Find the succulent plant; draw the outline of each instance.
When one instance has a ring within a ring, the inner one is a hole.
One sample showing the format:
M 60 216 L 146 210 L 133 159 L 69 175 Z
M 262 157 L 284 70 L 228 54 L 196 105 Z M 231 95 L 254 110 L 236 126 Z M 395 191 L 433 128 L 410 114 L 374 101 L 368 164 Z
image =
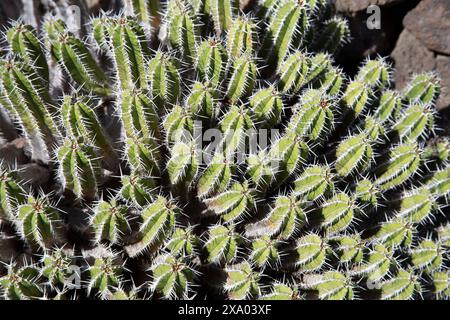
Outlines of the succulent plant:
M 414 75 L 404 92 L 393 91 L 392 68 L 384 58 L 367 59 L 353 78 L 345 74 L 334 61 L 334 55 L 349 41 L 349 28 L 345 19 L 334 17 L 325 0 L 261 0 L 242 11 L 237 0 L 128 0 L 120 14 L 104 13 L 90 20 L 87 37 L 79 38 L 61 20 L 47 20 L 40 32 L 18 21 L 5 32 L 5 54 L 0 56 L 0 105 L 26 140 L 32 161 L 52 173 L 48 183 L 29 183 L 23 179 L 20 167 L 0 163 L 0 224 L 19 244 L 15 258 L 0 270 L 1 299 L 186 299 L 190 298 L 251 299 L 449 299 L 450 197 L 450 142 L 439 134 L 435 103 L 440 91 L 439 78 L 431 73 Z

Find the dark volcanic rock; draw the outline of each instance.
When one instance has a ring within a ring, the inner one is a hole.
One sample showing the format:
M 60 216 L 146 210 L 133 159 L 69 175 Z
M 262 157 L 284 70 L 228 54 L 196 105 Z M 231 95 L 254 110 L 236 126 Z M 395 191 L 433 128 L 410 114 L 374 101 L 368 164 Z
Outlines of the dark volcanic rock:
M 403 21 L 404 26 L 429 49 L 438 52 L 450 55 L 450 0 L 422 0 L 416 8 L 407 14 Z
M 436 70 L 441 79 L 441 94 L 439 99 L 437 103 L 437 108 L 440 109 L 450 107 L 450 56 L 438 55 L 436 58 Z
M 51 176 L 48 168 L 39 165 L 35 163 L 31 163 L 19 167 L 19 175 L 24 184 L 25 188 L 32 187 L 37 187 L 45 185 L 49 181 Z
M 390 5 L 398 3 L 405 1 L 406 0 L 334 0 L 335 7 L 338 12 L 356 12 L 366 10 L 370 5 L 374 5 L 383 6 Z
M 4 109 L 3 110 L 0 103 L 0 136 L 8 142 L 20 137 L 11 119 Z
M 426 48 L 421 42 L 412 35 L 406 28 L 401 34 L 394 50 L 391 55 L 395 63 L 395 73 L 394 77 L 397 89 L 403 89 L 413 74 L 434 70 L 436 66 L 436 62 L 434 53 Z
M 12 167 L 16 165 L 20 165 L 28 163 L 29 159 L 26 155 L 25 150 L 28 141 L 24 138 L 18 138 L 3 145 L 0 149 L 0 161 L 9 166 Z
M 21 1 L 15 0 L 1 0 L 0 3 L 0 25 L 4 25 L 10 20 L 14 20 L 20 17 L 20 16 L 22 12 L 22 6 Z
M 14 260 L 20 252 L 21 250 L 20 246 L 20 242 L 15 237 L 2 232 L 0 232 L 0 262 L 7 263 L 8 263 Z
M 398 20 L 396 11 L 389 8 L 384 8 L 381 13 L 381 29 L 369 29 L 367 26 L 367 19 L 371 16 L 364 11 L 344 14 L 344 17 L 348 20 L 351 34 L 351 40 L 349 44 L 343 47 L 337 58 L 338 63 L 350 66 L 358 66 L 362 60 L 369 56 L 373 57 L 379 54 L 385 56 L 390 54 L 394 47 L 401 27 L 401 21 Z M 353 70 L 345 70 L 351 73 Z

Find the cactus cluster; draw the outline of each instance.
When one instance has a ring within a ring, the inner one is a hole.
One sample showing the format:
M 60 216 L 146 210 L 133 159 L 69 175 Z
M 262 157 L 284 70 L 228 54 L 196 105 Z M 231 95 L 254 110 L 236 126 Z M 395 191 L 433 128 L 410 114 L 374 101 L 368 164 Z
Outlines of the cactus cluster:
M 334 16 L 326 0 L 261 0 L 244 8 L 235 0 L 126 0 L 126 11 L 117 15 L 105 13 L 91 19 L 86 38 L 70 32 L 62 20 L 46 20 L 40 32 L 20 22 L 13 23 L 4 34 L 4 50 L 0 57 L 0 103 L 27 142 L 31 161 L 47 167 L 53 175 L 49 184 L 30 186 L 22 177 L 20 168 L 3 163 L 0 172 L 0 225 L 2 238 L 17 244 L 16 254 L 0 267 L 0 299 L 176 299 L 205 298 L 238 299 L 448 299 L 450 295 L 449 251 L 450 142 L 439 134 L 434 106 L 440 91 L 437 74 L 416 74 L 403 92 L 393 91 L 392 68 L 384 58 L 367 59 L 354 77 L 347 76 L 335 63 L 333 57 L 349 40 L 349 29 L 346 20 Z

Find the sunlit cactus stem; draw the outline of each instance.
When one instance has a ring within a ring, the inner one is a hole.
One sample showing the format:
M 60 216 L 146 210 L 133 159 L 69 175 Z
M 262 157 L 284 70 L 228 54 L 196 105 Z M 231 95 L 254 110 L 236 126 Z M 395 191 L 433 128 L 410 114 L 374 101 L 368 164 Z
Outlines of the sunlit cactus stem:
M 69 190 L 78 198 L 88 200 L 93 200 L 97 195 L 97 189 L 101 175 L 100 167 L 94 149 L 86 145 L 80 145 L 75 142 L 68 140 L 67 139 L 57 152 L 57 158 L 60 163 L 59 172 L 59 177 L 64 189 Z
M 88 144 L 95 147 L 103 160 L 111 171 L 116 171 L 119 164 L 118 156 L 113 147 L 109 137 L 100 123 L 91 102 L 89 100 L 82 97 L 73 97 L 65 96 L 62 103 L 61 110 L 62 120 L 68 135 L 80 144 Z
M 44 81 L 49 82 L 49 69 L 45 52 L 42 47 L 41 42 L 32 26 L 18 23 L 11 27 L 7 32 L 7 39 L 13 52 L 17 54 L 20 58 L 28 64 L 34 65 L 38 68 L 37 73 Z
M 158 29 L 161 19 L 159 13 L 161 9 L 161 0 L 125 0 L 126 7 L 129 11 L 129 15 L 135 16 L 135 17 L 152 31 Z

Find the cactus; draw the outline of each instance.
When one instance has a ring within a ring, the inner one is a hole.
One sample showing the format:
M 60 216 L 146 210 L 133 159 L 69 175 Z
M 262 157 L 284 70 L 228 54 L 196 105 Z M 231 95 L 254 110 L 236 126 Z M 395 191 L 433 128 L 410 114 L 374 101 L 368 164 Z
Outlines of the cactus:
M 26 197 L 24 195 L 24 191 L 21 187 L 18 180 L 18 175 L 16 171 L 12 171 L 8 170 L 2 168 L 2 164 L 0 162 L 0 219 L 1 219 L 13 222 L 15 220 L 17 207 L 22 204 L 26 201 Z
M 375 208 L 378 206 L 379 202 L 380 192 L 378 188 L 373 183 L 373 182 L 368 179 L 361 179 L 355 186 L 355 193 L 356 199 L 360 202 L 362 207 L 366 207 L 367 206 Z
M 356 78 L 372 88 L 375 88 L 381 90 L 385 88 L 389 87 L 390 81 L 391 81 L 390 68 L 384 60 L 385 59 L 381 59 L 371 60 L 370 59 L 365 62 L 364 66 L 362 66 L 357 75 Z
M 72 277 L 72 272 L 71 267 L 74 262 L 73 250 L 62 248 L 56 248 L 51 252 L 45 253 L 42 259 L 43 266 L 41 270 L 42 276 L 48 279 L 48 283 L 53 286 L 61 285 L 66 288 L 69 284 L 70 277 Z M 77 274 L 78 277 L 81 277 L 81 274 Z
M 125 206 L 118 204 L 114 199 L 109 202 L 105 201 L 101 201 L 97 204 L 92 217 L 91 218 L 91 222 L 95 235 L 95 241 L 99 242 L 106 239 L 112 243 L 120 243 L 121 238 L 126 232 L 129 227 L 127 216 L 127 209 Z
M 295 267 L 303 271 L 313 271 L 317 270 L 321 268 L 325 262 L 326 258 L 326 249 L 327 245 L 324 240 L 319 236 L 315 234 L 308 234 L 298 239 L 296 245 L 296 255 Z
M 31 265 L 19 266 L 11 263 L 7 268 L 8 269 L 7 274 L 0 278 L 0 285 L 2 289 L 2 295 L 5 300 L 22 300 L 37 299 L 43 296 L 43 291 L 39 284 L 39 270 Z
M 385 190 L 391 189 L 402 184 L 410 178 L 416 171 L 421 161 L 420 153 L 421 151 L 417 144 L 409 142 L 394 147 L 389 151 L 389 155 L 386 161 L 380 164 L 380 165 L 376 170 L 377 177 L 375 184 L 379 186 L 380 189 Z
M 360 261 L 351 272 L 351 274 L 356 275 L 361 275 L 365 278 L 372 283 L 376 283 L 383 279 L 390 271 L 391 267 L 395 266 L 396 262 L 393 256 L 393 252 L 384 246 L 380 244 L 375 244 L 366 254 L 366 256 L 363 263 Z
M 433 103 L 439 94 L 440 90 L 439 79 L 435 75 L 431 74 L 419 74 L 412 79 L 404 93 L 404 96 L 407 101 L 411 103 L 417 103 L 428 104 Z
M 161 9 L 161 5 L 160 1 L 142 0 L 126 0 L 125 3 L 126 8 L 130 16 L 134 16 L 137 17 L 137 21 L 141 22 L 146 27 L 151 30 L 156 30 L 159 26 L 160 21 L 159 10 Z
M 335 167 L 338 174 L 342 176 L 347 176 L 353 172 L 362 173 L 369 167 L 372 160 L 373 154 L 371 143 L 366 137 L 366 133 L 364 133 L 349 137 L 343 140 L 339 145 L 336 151 L 336 160 Z
M 166 138 L 168 142 L 175 142 L 192 137 L 194 124 L 191 115 L 189 114 L 189 110 L 184 109 L 179 105 L 175 105 L 170 113 L 168 113 L 162 124 L 164 129 L 166 133 Z
M 304 35 L 306 30 L 308 21 L 307 10 L 308 10 L 307 5 L 302 1 L 283 1 L 280 5 L 276 6 L 268 24 L 266 33 L 261 48 L 262 55 L 265 59 L 268 65 L 275 68 L 286 56 L 290 48 L 294 48 L 300 45 L 302 36 Z
M 219 150 L 227 156 L 234 154 L 237 151 L 242 149 L 241 147 L 245 142 L 245 138 L 248 132 L 255 126 L 248 111 L 245 108 L 232 105 L 229 110 L 223 117 L 219 127 L 223 134 L 223 138 L 221 143 L 219 146 Z
M 112 52 L 110 53 L 113 58 L 116 74 L 119 80 L 119 86 L 122 91 L 130 90 L 136 88 L 143 89 L 147 88 L 147 83 L 146 74 L 147 70 L 145 62 L 151 55 L 145 40 L 146 35 L 142 27 L 135 21 L 130 21 L 124 18 L 119 18 L 109 21 L 110 26 L 106 30 Z
M 274 87 L 270 87 L 259 90 L 249 99 L 249 104 L 254 116 L 254 120 L 259 126 L 264 127 L 271 127 L 279 123 L 283 110 L 283 102 L 280 95 Z
M 350 113 L 356 117 L 362 113 L 363 113 L 365 109 L 368 105 L 369 99 L 369 94 L 370 92 L 367 84 L 360 80 L 354 80 L 348 85 L 343 94 L 344 94 L 342 101 L 345 109 L 347 113 Z
M 186 104 L 189 109 L 190 113 L 196 118 L 201 120 L 205 120 L 206 123 L 211 122 L 217 115 L 217 101 L 218 99 L 217 94 L 212 84 L 208 82 L 206 83 L 195 82 L 192 87 L 191 93 L 187 99 Z
M 309 66 L 310 62 L 305 55 L 298 51 L 289 55 L 280 65 L 277 70 L 277 75 L 279 79 L 278 87 L 281 92 L 286 93 L 296 93 L 305 85 L 309 70 Z
M 449 272 L 450 222 L 447 214 L 450 194 L 450 145 L 439 125 L 436 103 L 441 88 L 436 73 L 415 74 L 402 92 L 393 90 L 393 69 L 385 58 L 366 59 L 351 78 L 337 65 L 336 55 L 349 41 L 349 26 L 344 19 L 335 17 L 326 0 L 253 0 L 242 11 L 237 0 L 126 0 L 124 10 L 115 14 L 104 12 L 87 20 L 86 37 L 80 38 L 60 20 L 47 19 L 40 30 L 15 21 L 3 35 L 0 69 L 0 106 L 25 142 L 24 157 L 0 164 L 0 213 L 1 237 L 12 253 L 12 261 L 0 269 L 0 299 L 239 299 L 286 300 L 311 299 L 449 299 Z M 29 173 L 37 167 L 49 175 L 41 179 Z
M 422 222 L 428 218 L 429 219 L 431 214 L 434 201 L 432 194 L 425 188 L 420 188 L 422 189 L 413 190 L 403 195 L 402 199 L 400 201 L 400 208 L 397 216 L 402 217 L 402 218 L 415 223 L 419 223 Z
M 427 179 L 427 183 L 426 185 L 435 196 L 445 198 L 443 199 L 448 199 L 450 194 L 450 177 L 449 173 L 450 171 L 447 167 L 446 169 L 438 170 Z
M 180 76 L 171 56 L 166 53 L 161 52 L 157 52 L 147 65 L 147 79 L 149 83 L 149 88 L 152 96 L 154 97 L 158 112 L 171 104 L 175 104 L 179 98 L 180 92 Z
M 175 185 L 181 182 L 186 182 L 190 183 L 194 180 L 198 172 L 198 157 L 195 144 L 192 143 L 188 144 L 181 142 L 175 144 L 171 150 L 171 157 L 167 163 L 167 169 L 170 181 L 174 185 Z
M 11 51 L 18 55 L 25 62 L 30 65 L 35 65 L 38 69 L 38 73 L 45 81 L 49 82 L 49 69 L 44 50 L 41 45 L 41 42 L 32 26 L 19 23 L 17 23 L 10 28 L 7 33 L 7 40 L 11 47 Z
M 275 235 L 280 239 L 289 239 L 302 225 L 306 219 L 305 213 L 303 211 L 300 207 L 300 202 L 294 197 L 278 196 L 274 203 L 274 207 L 270 212 L 267 217 L 257 223 L 253 226 L 249 226 L 247 233 L 252 234 L 267 234 L 272 236 Z
M 103 257 L 99 257 L 95 258 L 93 262 L 89 265 L 88 269 L 89 279 L 87 290 L 87 293 L 89 296 L 94 289 L 101 298 L 117 290 L 121 285 L 122 280 L 121 279 L 122 267 L 119 262 L 118 259 L 113 256 L 107 256 Z
M 433 291 L 433 293 L 438 299 L 442 297 L 442 299 L 448 298 L 450 294 L 449 285 L 449 273 L 444 271 L 445 272 L 435 272 L 432 277 Z
M 289 129 L 296 132 L 301 138 L 306 137 L 311 140 L 314 141 L 325 138 L 332 130 L 334 121 L 333 109 L 335 109 L 331 101 L 331 97 L 328 97 L 319 90 L 312 89 L 305 92 L 301 98 L 301 104 L 297 105 L 295 109 L 295 114 L 293 115 L 289 124 Z
M 94 150 L 87 146 L 75 143 L 67 139 L 61 147 L 57 151 L 57 159 L 60 164 L 59 175 L 64 189 L 69 190 L 78 198 L 87 200 L 91 200 L 95 198 L 97 194 L 97 190 L 100 166 L 97 162 L 96 156 Z
M 342 192 L 337 194 L 330 199 L 325 201 L 321 208 L 319 210 L 320 219 L 321 223 L 321 227 L 325 229 L 329 233 L 336 233 L 343 230 L 349 229 L 354 219 L 355 213 L 358 209 L 353 200 L 346 193 Z
M 389 248 L 405 247 L 409 247 L 411 243 L 414 231 L 415 231 L 407 219 L 395 218 L 389 221 L 383 222 L 374 237 L 377 241 L 385 245 Z
M 82 144 L 87 144 L 95 147 L 103 160 L 111 170 L 115 170 L 118 165 L 118 158 L 109 138 L 104 129 L 101 125 L 95 113 L 94 109 L 84 97 L 74 97 L 64 96 L 61 109 L 62 121 L 67 131 L 67 136 Z
M 206 250 L 207 254 L 207 261 L 211 263 L 221 263 L 222 261 L 229 262 L 233 261 L 236 257 L 238 252 L 238 246 L 244 240 L 240 234 L 236 233 L 233 227 L 229 227 L 217 225 L 210 228 L 209 233 L 209 238 L 204 246 Z
M 168 242 L 166 243 L 165 248 L 173 255 L 179 254 L 192 255 L 196 252 L 199 241 L 198 237 L 194 234 L 192 226 L 185 228 L 176 228 Z
M 203 171 L 197 183 L 197 192 L 200 197 L 205 197 L 213 193 L 224 191 L 230 183 L 233 168 L 222 153 L 215 154 L 207 168 Z
M 299 300 L 300 298 L 299 293 L 297 289 L 293 289 L 289 286 L 281 283 L 274 283 L 271 292 L 265 295 L 260 298 L 262 300 Z
M 329 239 L 329 243 L 332 248 L 332 253 L 337 259 L 341 264 L 356 262 L 361 262 L 364 253 L 362 249 L 363 247 L 361 239 L 359 234 L 348 236 L 336 236 Z
M 317 291 L 319 299 L 324 300 L 351 300 L 354 298 L 353 294 L 353 285 L 349 279 L 343 274 L 339 272 L 333 271 L 329 271 L 325 273 L 318 275 L 316 279 L 305 280 L 307 283 L 307 287 Z M 315 275 L 312 275 L 311 278 Z
M 448 162 L 450 159 L 449 157 L 450 153 L 450 145 L 448 140 L 444 137 L 436 139 L 432 140 L 431 140 L 424 150 L 424 158 L 427 159 L 434 160 L 444 164 Z
M 151 137 L 149 138 L 135 138 L 127 138 L 125 141 L 125 152 L 126 158 L 131 168 L 133 173 L 145 174 L 151 177 L 157 175 L 160 171 L 160 167 L 161 155 L 156 139 Z
M 318 51 L 322 51 L 326 52 L 333 53 L 337 51 L 345 44 L 348 39 L 350 35 L 350 31 L 348 26 L 345 20 L 341 18 L 334 18 L 324 22 L 323 28 L 315 41 L 314 46 Z
M 290 177 L 300 168 L 302 163 L 307 158 L 309 149 L 307 145 L 300 136 L 293 132 L 287 132 L 273 143 L 269 152 L 269 156 L 274 162 L 274 166 L 276 167 L 275 178 L 278 184 L 283 182 Z
M 166 12 L 166 25 L 169 47 L 178 51 L 183 59 L 187 63 L 192 63 L 196 55 L 196 46 L 198 39 L 198 28 L 194 13 L 189 3 L 184 4 L 184 1 L 169 1 L 168 8 Z
M 228 30 L 231 26 L 233 22 L 233 17 L 236 15 L 239 8 L 239 1 L 235 0 L 212 0 L 208 2 L 210 12 L 204 12 L 210 15 L 213 22 L 213 27 L 216 34 L 220 36 Z
M 426 137 L 433 126 L 433 117 L 429 108 L 430 107 L 419 105 L 412 105 L 407 108 L 399 118 L 397 123 L 395 124 L 393 128 L 401 140 L 413 140 L 423 136 Z
M 249 54 L 245 54 L 233 60 L 232 65 L 232 72 L 229 81 L 226 94 L 226 98 L 232 103 L 236 103 L 240 99 L 244 98 L 250 95 L 253 90 L 256 80 L 257 72 L 257 68 L 254 62 L 251 58 Z
M 399 270 L 397 274 L 390 279 L 384 282 L 381 286 L 381 300 L 408 300 L 413 298 L 415 294 L 420 293 L 421 288 L 416 276 L 412 274 L 405 270 Z
M 424 240 L 411 250 L 411 262 L 415 268 L 423 269 L 427 269 L 427 272 L 435 270 L 440 268 L 442 263 L 442 250 L 437 244 L 430 240 Z
M 256 48 L 258 40 L 257 38 L 256 27 L 254 23 L 251 20 L 244 16 L 245 17 L 238 17 L 234 19 L 230 28 L 227 34 L 227 39 L 226 46 L 228 53 L 229 57 L 235 58 L 241 55 L 246 54 L 253 54 Z
M 52 28 L 48 27 L 47 30 L 51 29 L 52 32 L 47 32 L 48 40 L 51 46 L 51 51 L 54 57 L 63 70 L 69 75 L 72 80 L 87 92 L 91 92 L 103 96 L 107 96 L 112 93 L 108 85 L 106 76 L 104 72 L 97 62 L 92 54 L 82 41 L 69 32 L 61 31 L 60 28 L 62 27 L 58 21 L 48 23 L 58 25 Z
M 35 65 L 21 63 L 19 58 L 13 57 L 10 59 L 4 59 L 0 60 L 0 71 L 1 79 L 0 84 L 1 90 L 5 95 L 5 102 L 3 106 L 8 112 L 12 118 L 18 119 L 21 127 L 24 131 L 26 137 L 32 141 L 32 152 L 33 156 L 47 162 L 58 141 L 59 135 L 59 131 L 57 127 L 52 114 L 55 108 L 48 92 L 40 79 L 33 70 Z M 46 155 L 40 157 L 38 156 L 42 150 L 46 150 Z
M 153 178 L 149 177 L 140 177 L 137 173 L 133 173 L 129 176 L 125 175 L 121 176 L 122 186 L 120 193 L 122 199 L 138 206 L 143 207 L 150 203 L 153 199 L 152 192 L 155 188 L 155 182 Z
M 293 192 L 296 196 L 305 198 L 308 201 L 313 201 L 321 197 L 330 192 L 333 188 L 332 174 L 330 168 L 326 166 L 313 165 L 305 169 L 302 173 L 294 182 L 294 190 Z
M 58 240 L 59 219 L 59 215 L 55 208 L 50 204 L 47 197 L 42 197 L 36 198 L 32 196 L 29 196 L 26 202 L 17 208 L 17 217 L 15 221 L 16 222 L 18 231 L 21 237 L 26 240 L 30 246 L 36 246 L 42 249 L 49 248 L 56 244 Z
M 197 54 L 195 62 L 195 70 L 200 80 L 209 82 L 215 89 L 224 80 L 224 76 L 227 59 L 227 54 L 224 47 L 221 42 L 213 38 L 201 42 L 197 49 Z
M 280 254 L 277 248 L 277 240 L 272 240 L 269 236 L 265 235 L 260 238 L 255 239 L 252 243 L 252 250 L 250 258 L 255 264 L 257 266 L 261 268 L 266 266 L 266 265 L 270 266 L 280 262 Z
M 139 228 L 140 237 L 140 241 L 135 244 L 131 245 L 127 248 L 128 253 L 133 256 L 138 254 L 145 250 L 151 250 L 152 246 L 158 245 L 169 239 L 174 230 L 175 219 L 179 209 L 170 201 L 159 195 L 158 198 L 141 212 L 141 217 L 142 221 Z
M 167 299 L 172 298 L 185 299 L 189 298 L 189 293 L 191 290 L 192 282 L 195 275 L 195 271 L 181 259 L 177 259 L 170 255 L 162 255 L 155 258 L 153 264 L 150 269 L 153 279 L 151 283 L 149 284 L 151 291 L 155 292 L 163 297 Z
M 233 300 L 242 300 L 249 296 L 254 295 L 259 295 L 260 291 L 258 283 L 259 277 L 258 273 L 253 271 L 249 263 L 244 261 L 243 263 L 227 267 L 225 271 L 227 274 L 227 279 L 224 288 L 228 293 L 229 298 Z
M 252 194 L 252 190 L 249 189 L 248 182 L 244 181 L 243 183 L 236 183 L 231 186 L 229 190 L 218 195 L 213 198 L 205 199 L 205 202 L 210 210 L 213 210 L 216 214 L 221 215 L 224 221 L 228 222 L 244 218 L 247 212 L 251 210 L 254 205 L 254 202 Z

